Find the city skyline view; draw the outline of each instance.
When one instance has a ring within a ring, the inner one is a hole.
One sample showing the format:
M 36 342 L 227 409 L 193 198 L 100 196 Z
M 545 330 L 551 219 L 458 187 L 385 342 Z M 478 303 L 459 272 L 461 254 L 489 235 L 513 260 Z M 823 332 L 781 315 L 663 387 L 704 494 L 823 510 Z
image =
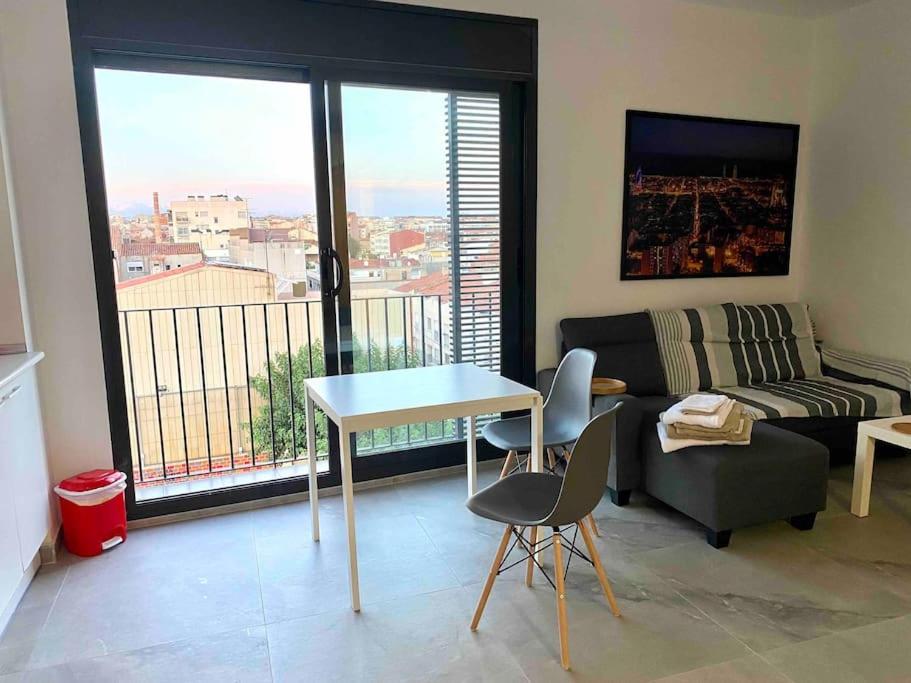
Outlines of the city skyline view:
M 151 213 L 151 191 L 158 191 L 163 208 L 190 195 L 230 194 L 247 197 L 251 216 L 302 216 L 315 213 L 309 84 L 96 69 L 96 81 L 110 214 L 128 217 Z M 372 216 L 440 216 L 446 214 L 445 135 L 445 93 L 343 85 L 343 100 L 348 210 Z

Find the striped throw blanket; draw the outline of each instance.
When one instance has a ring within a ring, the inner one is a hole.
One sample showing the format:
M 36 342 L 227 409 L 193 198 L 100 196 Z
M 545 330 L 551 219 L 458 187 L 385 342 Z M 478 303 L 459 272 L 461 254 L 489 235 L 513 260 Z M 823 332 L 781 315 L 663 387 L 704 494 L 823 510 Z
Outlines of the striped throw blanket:
M 911 363 L 893 360 L 888 360 L 853 352 L 823 347 L 821 351 L 822 360 L 825 366 L 862 378 L 880 382 L 904 391 L 911 391 Z
M 742 306 L 729 303 L 709 307 L 650 312 L 656 332 L 660 356 L 664 367 L 669 393 L 675 395 L 702 391 L 721 386 L 742 386 L 821 376 L 821 370 L 806 305 L 786 304 Z
M 820 416 L 888 417 L 902 414 L 901 396 L 888 388 L 823 376 L 807 307 L 803 304 L 739 305 L 728 303 L 709 307 L 649 312 L 654 326 L 669 393 L 674 396 L 704 391 L 728 395 L 746 405 L 750 414 L 757 419 Z

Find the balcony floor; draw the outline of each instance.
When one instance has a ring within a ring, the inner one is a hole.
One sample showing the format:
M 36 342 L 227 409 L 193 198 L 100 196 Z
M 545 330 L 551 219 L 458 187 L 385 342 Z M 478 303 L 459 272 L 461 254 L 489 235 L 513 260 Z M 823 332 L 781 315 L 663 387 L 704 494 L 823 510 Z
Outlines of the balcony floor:
M 136 498 L 138 502 L 143 502 L 187 494 L 201 493 L 246 485 L 271 482 L 288 478 L 307 476 L 309 472 L 309 464 L 300 463 L 281 467 L 263 466 L 257 468 L 241 469 L 166 481 L 148 482 L 136 487 Z M 317 471 L 320 475 L 329 471 L 328 458 L 317 458 Z
M 467 626 L 501 528 L 472 516 L 464 509 L 465 477 L 453 475 L 359 492 L 356 496 L 363 610 L 358 616 L 348 609 L 344 523 L 339 496 L 322 499 L 322 542 L 311 543 L 306 502 L 132 531 L 124 545 L 88 561 L 68 556 L 39 572 L 0 643 L 0 683 L 47 681 L 382 681 L 433 680 L 542 681 L 565 680 L 775 681 L 908 680 L 911 667 L 911 471 L 911 458 L 877 461 L 871 517 L 861 520 L 849 515 L 851 467 L 833 468 L 828 508 L 812 532 L 798 532 L 782 522 L 735 532 L 730 549 L 718 552 L 707 545 L 698 525 L 640 494 L 623 510 L 604 499 L 595 514 L 605 536 L 598 541 L 624 617 L 616 620 L 606 609 L 592 569 L 573 562 L 567 595 L 574 674 L 560 671 L 553 593 L 540 577 L 532 590 L 525 587 L 518 567 L 498 578 L 479 631 L 472 635 Z M 485 484 L 497 475 L 489 465 L 482 470 Z

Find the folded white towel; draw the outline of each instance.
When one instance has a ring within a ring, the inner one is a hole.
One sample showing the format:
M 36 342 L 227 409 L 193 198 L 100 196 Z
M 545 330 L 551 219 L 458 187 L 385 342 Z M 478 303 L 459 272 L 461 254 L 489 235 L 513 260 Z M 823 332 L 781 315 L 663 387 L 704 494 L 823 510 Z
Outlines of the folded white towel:
M 715 413 L 709 414 L 694 414 L 684 412 L 681 407 L 682 401 L 675 404 L 666 410 L 662 418 L 662 422 L 667 425 L 681 423 L 700 426 L 709 428 L 718 429 L 722 427 L 736 402 L 732 399 L 723 396 L 724 401 L 720 407 Z
M 678 403 L 684 413 L 703 414 L 710 414 L 714 413 L 731 399 L 723 395 L 713 394 L 700 394 L 696 393 L 688 396 Z
M 657 427 L 658 433 L 662 449 L 664 453 L 669 453 L 689 447 L 698 446 L 713 446 L 728 445 L 745 446 L 750 445 L 750 441 L 708 441 L 693 439 L 673 439 L 668 436 L 667 432 L 667 428 L 664 423 L 658 422 Z

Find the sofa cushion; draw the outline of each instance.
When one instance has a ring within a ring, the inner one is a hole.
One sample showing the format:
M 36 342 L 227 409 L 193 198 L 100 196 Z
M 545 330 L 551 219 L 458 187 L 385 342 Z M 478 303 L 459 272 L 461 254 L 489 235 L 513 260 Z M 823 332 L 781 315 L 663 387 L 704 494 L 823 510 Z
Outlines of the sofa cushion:
M 729 303 L 707 307 L 650 312 L 654 326 L 669 393 L 675 395 L 728 386 L 745 386 L 821 376 L 821 370 L 807 308 L 804 304 L 740 305 Z
M 591 349 L 598 354 L 594 372 L 595 376 L 620 379 L 626 382 L 628 392 L 633 395 L 664 395 L 668 393 L 652 320 L 646 312 L 629 314 L 586 318 L 568 318 L 561 321 L 560 325 L 563 338 L 564 350 L 582 347 Z
M 871 418 L 899 416 L 903 414 L 902 396 L 897 391 L 879 386 L 845 381 L 832 377 L 817 377 L 743 387 L 736 386 L 715 388 L 710 391 L 729 396 L 748 406 L 748 411 L 757 419 L 804 417 L 860 417 Z

